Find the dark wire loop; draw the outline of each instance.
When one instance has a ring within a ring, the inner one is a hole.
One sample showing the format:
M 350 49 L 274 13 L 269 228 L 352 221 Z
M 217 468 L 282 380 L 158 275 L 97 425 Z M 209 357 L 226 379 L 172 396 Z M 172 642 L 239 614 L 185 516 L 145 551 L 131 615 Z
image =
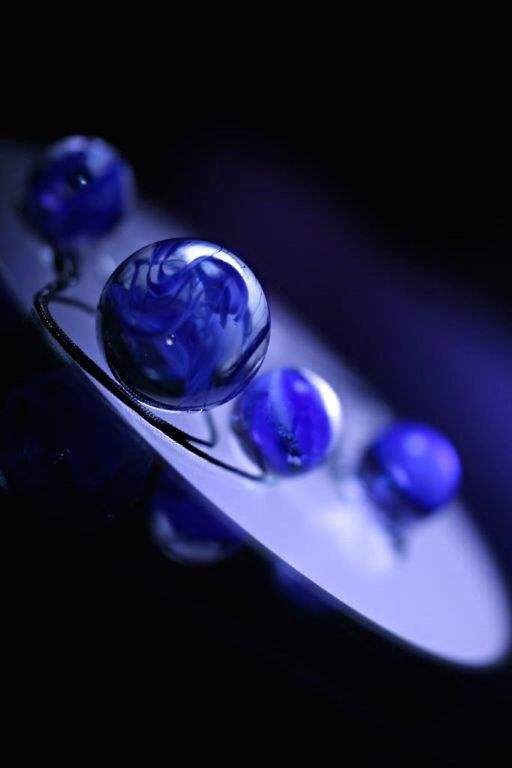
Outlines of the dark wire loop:
M 95 311 L 89 306 L 78 300 L 60 296 L 61 292 L 75 285 L 79 281 L 75 257 L 67 254 L 56 254 L 55 265 L 58 276 L 34 295 L 34 306 L 42 322 L 53 337 L 74 361 L 88 374 L 153 427 L 172 441 L 187 449 L 195 455 L 206 460 L 214 465 L 250 480 L 263 481 L 267 475 L 263 473 L 257 475 L 237 468 L 214 457 L 204 451 L 195 444 L 212 447 L 217 441 L 217 433 L 211 414 L 205 414 L 208 421 L 210 432 L 210 440 L 193 437 L 162 419 L 142 404 L 130 389 L 120 384 L 91 359 L 65 332 L 53 317 L 50 308 L 50 302 L 58 302 L 73 305 L 90 313 Z
M 57 295 L 51 297 L 51 302 L 73 307 L 92 316 L 96 316 L 96 308 L 93 306 L 76 298 Z M 202 415 L 207 423 L 210 436 L 208 440 L 194 437 L 189 435 L 188 437 L 190 441 L 210 447 L 214 447 L 218 442 L 218 433 L 213 418 L 209 412 L 205 411 Z

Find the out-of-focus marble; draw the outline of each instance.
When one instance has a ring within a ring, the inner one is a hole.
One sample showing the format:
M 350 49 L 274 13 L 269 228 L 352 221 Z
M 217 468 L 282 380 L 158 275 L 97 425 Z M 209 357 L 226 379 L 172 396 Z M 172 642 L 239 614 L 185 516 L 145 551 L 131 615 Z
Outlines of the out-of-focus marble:
M 70 136 L 52 145 L 37 159 L 28 176 L 21 203 L 22 212 L 27 223 L 43 239 L 61 248 L 77 242 L 103 235 L 121 220 L 134 197 L 134 178 L 130 167 L 113 147 L 102 139 L 79 136 Z

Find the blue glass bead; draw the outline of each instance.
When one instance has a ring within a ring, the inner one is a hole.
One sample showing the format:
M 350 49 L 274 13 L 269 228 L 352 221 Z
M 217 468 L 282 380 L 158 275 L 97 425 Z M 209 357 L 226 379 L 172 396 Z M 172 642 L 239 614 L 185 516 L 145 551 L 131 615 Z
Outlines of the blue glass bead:
M 122 218 L 134 197 L 134 181 L 131 169 L 114 148 L 102 139 L 77 136 L 70 136 L 52 145 L 41 156 L 30 174 L 25 191 L 22 208 L 26 220 L 42 239 L 59 246 L 73 244 L 78 241 L 101 236 L 111 229 Z
M 208 507 L 177 484 L 175 478 L 169 474 L 163 474 L 158 480 L 150 505 L 151 514 L 150 523 L 154 539 L 166 556 L 179 562 L 195 565 L 215 563 L 234 553 L 243 544 L 243 534 L 239 529 L 220 513 Z
M 146 246 L 125 260 L 107 281 L 100 299 L 98 318 L 98 333 L 109 365 L 115 376 L 144 402 L 173 410 L 203 410 L 219 405 L 236 396 L 256 373 L 262 362 L 268 346 L 270 330 L 270 315 L 265 295 L 255 276 L 241 260 L 220 246 L 199 240 L 171 239 Z
M 409 517 L 423 517 L 449 502 L 457 492 L 462 474 L 460 459 L 452 443 L 442 434 L 433 428 L 423 424 L 407 422 L 400 422 L 385 431 L 368 450 L 362 462 L 361 475 L 371 496 L 380 508 L 391 513 L 397 520 Z
M 269 371 L 255 379 L 236 402 L 232 416 L 232 427 L 246 452 L 257 464 L 269 472 L 281 475 L 297 475 L 307 472 L 322 463 L 339 438 L 342 424 L 342 414 L 340 402 L 335 392 L 322 378 L 305 369 L 283 368 Z

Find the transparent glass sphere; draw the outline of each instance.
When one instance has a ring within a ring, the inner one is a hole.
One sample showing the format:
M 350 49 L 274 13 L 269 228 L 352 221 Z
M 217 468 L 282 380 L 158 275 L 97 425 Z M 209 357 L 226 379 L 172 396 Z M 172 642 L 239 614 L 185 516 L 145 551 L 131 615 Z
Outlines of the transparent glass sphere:
M 326 381 L 316 374 L 304 368 L 281 368 L 267 371 L 253 381 L 236 402 L 232 416 L 232 427 L 246 453 L 263 469 L 278 475 L 298 475 L 312 470 L 323 462 L 339 440 L 343 424 L 341 404 L 335 392 Z
M 404 522 L 426 517 L 450 502 L 458 491 L 462 474 L 461 460 L 454 446 L 447 437 L 429 425 L 412 422 L 397 422 L 389 427 L 370 445 L 363 458 L 360 473 L 368 492 L 377 505 L 397 522 Z
M 27 222 L 41 238 L 57 246 L 70 245 L 77 242 L 102 236 L 118 223 L 131 205 L 135 195 L 134 177 L 131 169 L 115 148 L 100 138 L 79 136 L 71 136 L 57 142 L 46 149 L 37 160 L 27 180 L 22 203 L 22 211 Z
M 105 285 L 99 302 L 98 333 L 108 363 L 115 376 L 144 402 L 171 410 L 188 411 L 208 409 L 230 400 L 244 388 L 260 367 L 268 347 L 270 331 L 270 314 L 263 289 L 251 270 L 236 256 L 218 245 L 198 240 L 170 239 L 146 246 L 129 257 L 116 269 Z

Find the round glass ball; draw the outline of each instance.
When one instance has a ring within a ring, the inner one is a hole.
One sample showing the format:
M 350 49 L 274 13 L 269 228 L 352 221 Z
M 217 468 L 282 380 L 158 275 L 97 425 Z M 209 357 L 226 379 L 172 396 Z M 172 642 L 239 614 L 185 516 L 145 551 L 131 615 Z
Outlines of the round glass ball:
M 336 393 L 325 380 L 307 369 L 283 368 L 268 371 L 254 380 L 236 402 L 232 416 L 232 427 L 246 453 L 263 469 L 271 473 L 288 476 L 302 474 L 315 468 L 323 462 L 340 437 L 342 426 L 342 408 Z
M 411 422 L 399 422 L 388 428 L 370 447 L 363 458 L 361 476 L 371 496 L 380 508 L 390 513 L 396 520 L 424 517 L 451 501 L 458 489 L 462 473 L 460 458 L 453 444 L 441 433 L 428 425 Z
M 22 204 L 22 211 L 27 222 L 43 239 L 58 247 L 102 236 L 121 220 L 135 195 L 134 177 L 131 169 L 115 148 L 100 138 L 70 136 L 52 145 L 39 157 L 28 178 Z
M 116 378 L 143 401 L 151 405 L 178 411 L 189 411 L 209 409 L 230 400 L 244 388 L 260 367 L 268 347 L 270 331 L 270 313 L 263 289 L 251 270 L 236 256 L 220 246 L 200 240 L 170 239 L 149 245 L 134 253 L 117 268 L 107 282 L 100 297 L 98 317 L 98 334 L 108 363 Z

